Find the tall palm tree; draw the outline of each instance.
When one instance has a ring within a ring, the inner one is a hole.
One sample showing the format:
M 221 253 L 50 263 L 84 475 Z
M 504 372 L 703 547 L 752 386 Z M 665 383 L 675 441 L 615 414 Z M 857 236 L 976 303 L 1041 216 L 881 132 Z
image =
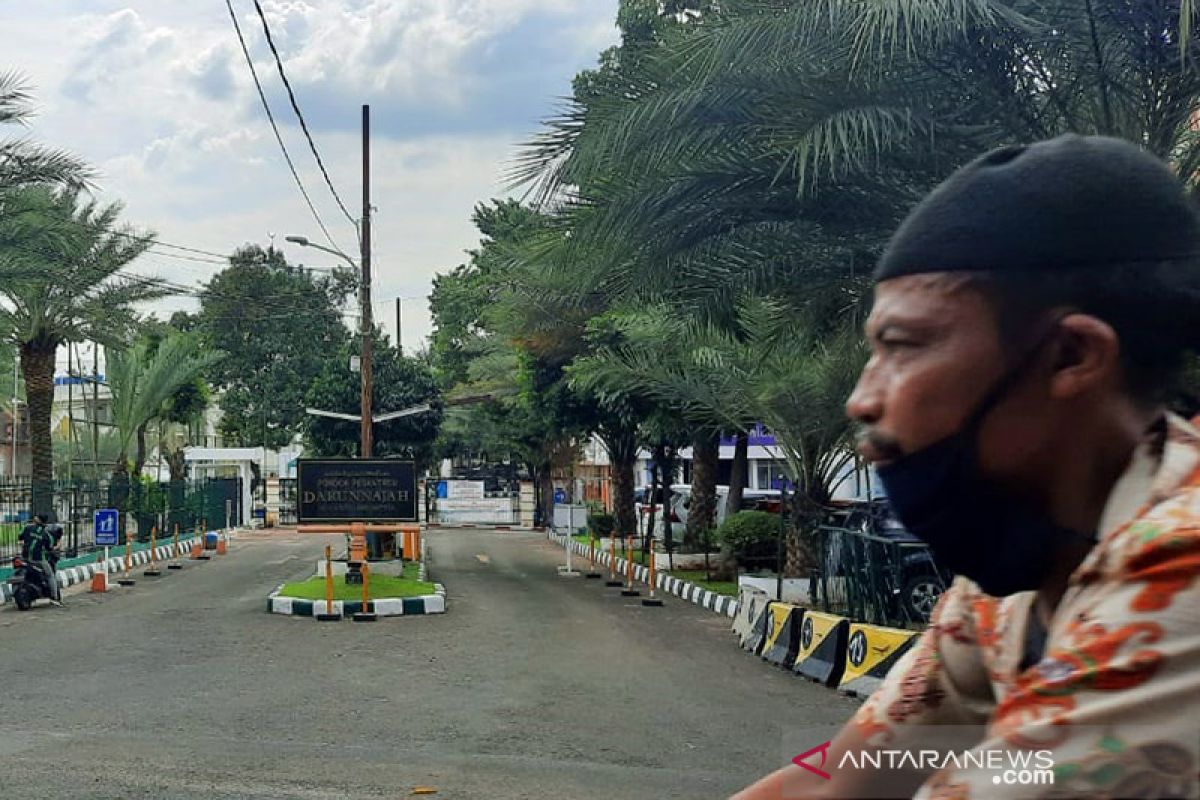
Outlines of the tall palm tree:
M 137 323 L 134 306 L 174 293 L 156 280 L 122 273 L 124 268 L 147 249 L 153 238 L 134 234 L 118 222 L 122 206 L 81 199 L 79 191 L 35 186 L 8 193 L 0 220 L 0 338 L 18 349 L 29 409 L 35 510 L 46 511 L 51 501 L 47 493 L 53 476 L 50 426 L 57 347 L 67 342 L 88 340 L 115 347 L 130 340 Z
M 177 390 L 191 382 L 224 356 L 219 352 L 203 352 L 201 342 L 196 336 L 180 332 L 168 333 L 155 345 L 143 338 L 127 349 L 116 349 L 109 352 L 107 362 L 107 378 L 112 396 L 113 420 L 118 434 L 115 476 L 130 475 L 130 449 L 137 439 L 138 454 L 133 475 L 139 472 L 145 457 L 145 435 L 148 424 L 166 413 L 168 403 Z
M 0 194 L 28 185 L 43 183 L 83 188 L 92 173 L 79 159 L 64 152 L 38 145 L 25 138 L 0 138 Z M 31 96 L 27 84 L 16 72 L 0 73 L 0 125 L 8 124 L 25 125 L 32 116 Z

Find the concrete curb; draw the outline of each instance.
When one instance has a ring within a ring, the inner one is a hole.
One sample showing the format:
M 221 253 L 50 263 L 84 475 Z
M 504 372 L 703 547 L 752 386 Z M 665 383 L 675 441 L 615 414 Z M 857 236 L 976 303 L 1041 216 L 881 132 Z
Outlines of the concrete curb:
M 441 584 L 435 584 L 436 594 L 407 598 L 391 598 L 372 601 L 373 610 L 379 616 L 407 616 L 446 613 L 445 587 Z M 316 613 L 325 613 L 325 601 L 294 598 L 279 595 L 284 585 L 282 584 L 269 595 L 267 602 L 268 613 L 306 617 L 314 617 Z M 362 601 L 334 601 L 332 611 L 334 615 L 344 618 L 362 611 Z
M 124 554 L 115 557 L 111 557 L 106 561 L 58 570 L 56 576 L 60 587 L 64 589 L 78 584 L 90 582 L 93 576 L 101 572 L 106 572 L 111 575 L 124 572 Z M 131 569 L 149 564 L 151 559 L 151 551 L 147 549 L 132 554 L 130 559 Z M 157 562 L 166 562 L 172 558 L 171 550 L 174 545 L 168 544 L 154 548 L 154 552 Z M 188 560 L 189 547 L 198 536 L 194 535 L 180 539 L 180 560 Z M 11 602 L 11 592 L 8 581 L 0 582 L 0 604 Z M 209 533 L 221 533 L 229 542 L 229 534 L 211 530 Z M 119 551 L 120 548 L 111 548 Z
M 706 609 L 733 619 L 737 614 L 738 602 L 737 598 L 718 594 L 686 581 L 658 572 L 656 576 L 656 588 Z M 559 535 L 550 529 L 547 533 L 547 538 L 565 548 L 570 545 L 573 552 L 587 559 L 589 547 L 565 535 Z M 634 578 L 644 584 L 648 584 L 649 572 L 647 567 L 634 564 Z M 596 558 L 598 564 L 607 568 L 611 560 L 610 553 L 597 551 Z M 628 567 L 626 559 L 617 556 L 615 570 L 619 575 L 624 576 Z

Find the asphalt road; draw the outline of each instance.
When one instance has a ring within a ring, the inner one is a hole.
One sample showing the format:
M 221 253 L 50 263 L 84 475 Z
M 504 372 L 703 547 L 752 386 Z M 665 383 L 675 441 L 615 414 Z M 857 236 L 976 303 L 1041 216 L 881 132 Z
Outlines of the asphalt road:
M 448 586 L 448 614 L 383 620 L 373 624 L 325 623 L 266 614 L 265 597 L 278 583 L 308 575 L 327 538 L 286 532 L 243 534 L 226 558 L 203 563 L 102 596 L 72 591 L 65 610 L 39 606 L 25 614 L 0 606 L 0 783 L 5 797 L 148 798 L 405 798 L 417 787 L 433 787 L 441 798 L 721 798 L 787 760 L 785 739 L 823 736 L 853 710 L 854 702 L 771 667 L 737 649 L 726 619 L 671 597 L 661 609 L 644 608 L 598 582 L 557 576 L 565 552 L 534 533 L 454 530 L 431 532 L 431 575 Z

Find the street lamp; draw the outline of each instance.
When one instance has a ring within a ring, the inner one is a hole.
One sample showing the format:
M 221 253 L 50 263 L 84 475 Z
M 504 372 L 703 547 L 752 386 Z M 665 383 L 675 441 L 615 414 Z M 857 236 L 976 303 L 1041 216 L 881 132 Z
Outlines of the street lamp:
M 343 258 L 353 269 L 358 270 L 358 265 L 350 256 L 343 252 L 334 248 L 324 246 L 311 241 L 305 236 L 286 236 L 285 240 L 289 242 L 303 247 L 307 247 L 319 250 Z
M 360 367 L 361 381 L 361 435 L 360 458 L 371 458 L 373 448 L 372 409 L 373 374 L 371 334 L 370 277 L 368 260 L 364 257 L 361 264 L 361 277 L 360 295 L 361 317 L 360 321 L 361 345 Z M 296 235 L 285 236 L 285 241 L 304 247 L 316 249 L 344 259 L 351 267 L 357 270 L 360 266 L 347 254 L 333 247 L 327 247 L 310 241 L 307 237 Z

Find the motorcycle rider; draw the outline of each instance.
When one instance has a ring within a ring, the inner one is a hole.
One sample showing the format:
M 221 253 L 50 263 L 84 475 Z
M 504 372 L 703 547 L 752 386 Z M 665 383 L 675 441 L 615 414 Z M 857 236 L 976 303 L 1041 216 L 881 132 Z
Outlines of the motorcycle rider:
M 47 517 L 43 514 L 36 514 L 31 524 L 26 526 L 18 538 L 21 544 L 22 557 L 41 571 L 49 589 L 51 604 L 62 606 L 61 593 L 56 577 L 54 565 L 57 561 L 55 550 L 57 539 L 47 526 Z

